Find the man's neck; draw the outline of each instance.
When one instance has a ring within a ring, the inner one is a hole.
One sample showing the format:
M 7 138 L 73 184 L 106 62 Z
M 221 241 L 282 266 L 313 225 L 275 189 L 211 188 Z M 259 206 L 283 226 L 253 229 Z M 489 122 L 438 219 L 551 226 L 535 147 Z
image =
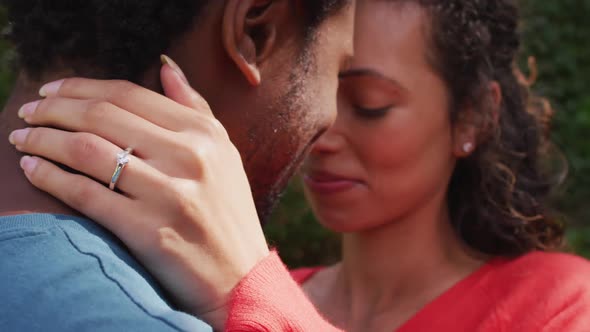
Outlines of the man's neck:
M 0 215 L 7 215 L 29 213 L 48 213 L 74 215 L 79 214 L 51 196 L 35 188 L 29 183 L 19 165 L 22 154 L 15 149 L 8 141 L 8 136 L 13 130 L 27 127 L 26 123 L 18 118 L 17 114 L 20 107 L 25 103 L 40 99 L 38 91 L 42 84 L 63 77 L 69 73 L 60 73 L 54 77 L 45 77 L 38 81 L 29 80 L 24 75 L 20 75 L 8 100 L 3 110 L 0 114 L 0 181 L 2 185 L 0 191 Z

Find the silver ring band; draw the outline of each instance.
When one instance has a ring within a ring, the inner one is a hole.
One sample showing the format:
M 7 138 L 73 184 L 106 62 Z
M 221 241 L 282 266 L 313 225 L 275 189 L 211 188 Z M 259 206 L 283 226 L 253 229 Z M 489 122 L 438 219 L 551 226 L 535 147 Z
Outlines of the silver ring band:
M 117 154 L 117 164 L 109 185 L 109 189 L 114 191 L 117 183 L 119 180 L 123 170 L 126 167 L 130 160 L 130 155 L 132 154 L 133 150 L 132 148 L 128 148 L 123 151 Z

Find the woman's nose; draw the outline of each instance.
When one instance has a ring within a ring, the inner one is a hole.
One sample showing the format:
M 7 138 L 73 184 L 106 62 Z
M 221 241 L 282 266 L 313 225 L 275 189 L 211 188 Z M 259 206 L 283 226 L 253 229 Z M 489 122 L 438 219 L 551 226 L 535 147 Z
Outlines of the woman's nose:
M 314 144 L 311 151 L 311 155 L 317 155 L 335 153 L 339 151 L 346 145 L 346 141 L 344 136 L 341 131 L 338 127 L 338 121 L 333 126 L 329 128 L 326 132 L 322 134 Z

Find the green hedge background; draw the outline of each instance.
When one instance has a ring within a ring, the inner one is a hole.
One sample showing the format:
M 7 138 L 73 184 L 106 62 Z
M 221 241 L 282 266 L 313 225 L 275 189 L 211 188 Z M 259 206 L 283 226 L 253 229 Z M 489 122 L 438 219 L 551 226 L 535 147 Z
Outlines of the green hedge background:
M 590 67 L 590 0 L 561 0 L 557 1 L 537 0 L 522 0 L 524 18 L 522 28 L 525 43 L 522 53 L 522 65 L 528 55 L 535 56 L 538 62 L 539 78 L 534 90 L 539 94 L 549 98 L 557 111 L 554 122 L 553 139 L 565 154 L 570 162 L 570 176 L 555 201 L 556 208 L 563 212 L 570 226 L 568 235 L 571 246 L 580 254 L 590 258 L 590 211 L 587 207 L 586 199 L 590 197 L 590 99 L 589 89 Z M 321 228 L 314 219 L 302 196 L 299 181 L 295 179 L 284 197 L 271 222 L 265 230 L 271 244 L 278 247 L 282 257 L 291 266 L 305 266 L 330 263 L 338 259 L 339 246 L 338 237 Z M 6 97 L 10 91 L 14 78 L 14 72 L 11 66 L 14 55 L 8 42 L 0 40 L 0 102 L 4 103 Z M 6 27 L 6 17 L 4 9 L 0 6 L 0 26 Z

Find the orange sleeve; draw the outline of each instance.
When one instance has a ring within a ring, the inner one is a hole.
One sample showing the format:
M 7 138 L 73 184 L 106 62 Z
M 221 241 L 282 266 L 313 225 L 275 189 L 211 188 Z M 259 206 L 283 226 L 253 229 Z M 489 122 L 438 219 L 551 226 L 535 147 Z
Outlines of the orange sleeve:
M 233 291 L 230 300 L 228 319 L 226 326 L 226 331 L 236 331 L 245 332 L 254 331 L 275 332 L 290 331 L 297 332 L 320 331 L 330 332 L 342 331 L 327 322 L 317 311 L 294 280 L 278 256 L 276 252 L 272 252 L 269 256 L 259 263 L 240 283 Z

